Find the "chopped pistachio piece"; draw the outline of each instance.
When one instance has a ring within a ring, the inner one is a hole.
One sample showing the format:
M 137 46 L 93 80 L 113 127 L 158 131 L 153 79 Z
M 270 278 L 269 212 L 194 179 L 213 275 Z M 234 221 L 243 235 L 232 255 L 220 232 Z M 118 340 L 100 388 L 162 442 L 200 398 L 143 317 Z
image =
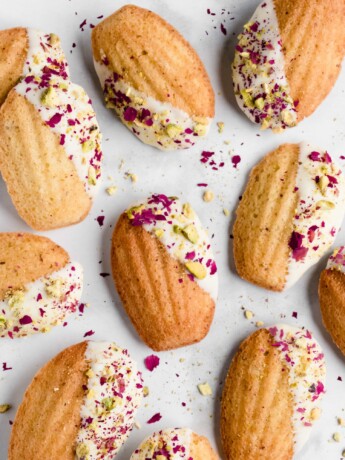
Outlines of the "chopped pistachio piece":
M 198 389 L 201 395 L 204 396 L 208 396 L 212 395 L 212 389 L 208 383 L 206 381 L 206 383 L 198 385 Z
M 117 191 L 119 189 L 115 186 L 111 186 L 106 188 L 106 193 L 110 196 L 114 195 Z
M 76 450 L 76 455 L 78 459 L 83 459 L 88 460 L 89 458 L 89 450 L 88 446 L 85 443 L 81 443 L 77 445 Z
M 253 101 L 253 97 L 251 95 L 248 91 L 247 89 L 244 89 L 240 91 L 240 93 L 243 99 L 244 103 L 244 105 L 248 107 L 253 108 L 255 107 L 255 105 Z
M 86 153 L 94 149 L 95 147 L 95 142 L 92 140 L 88 140 L 82 143 L 82 150 L 85 154 Z
M 11 405 L 9 404 L 1 404 L 0 407 L 0 414 L 3 413 L 5 413 L 11 409 Z
M 182 233 L 190 242 L 194 244 L 198 242 L 199 238 L 199 235 L 196 228 L 193 224 L 190 224 L 188 225 L 182 229 Z
M 325 200 L 321 200 L 316 203 L 316 207 L 317 207 L 323 210 L 329 210 L 334 208 L 335 206 L 335 204 L 333 202 Z
M 59 43 L 60 41 L 60 40 L 59 36 L 53 33 L 51 33 L 50 36 L 50 44 L 53 46 Z
M 244 314 L 245 314 L 245 318 L 249 320 L 253 318 L 254 314 L 253 316 L 253 312 L 249 311 L 251 310 L 246 310 Z
M 90 166 L 88 172 L 88 183 L 91 185 L 96 185 L 97 181 L 96 169 L 92 166 Z
M 168 124 L 166 128 L 166 131 L 169 137 L 171 138 L 175 138 L 182 132 L 182 128 L 179 126 L 175 124 Z
M 224 122 L 217 122 L 218 132 L 219 133 L 221 134 L 224 130 Z
M 199 262 L 187 262 L 185 265 L 189 272 L 193 274 L 196 278 L 200 279 L 204 279 L 206 277 L 207 273 L 206 268 Z
M 134 218 L 134 214 L 140 213 L 145 207 L 144 205 L 139 205 L 141 206 L 135 206 L 127 210 L 126 213 L 129 219 L 133 219 Z
M 62 294 L 63 282 L 63 280 L 59 279 L 52 279 L 54 280 L 49 280 L 45 287 L 45 291 L 49 297 L 60 298 Z
M 324 175 L 319 179 L 319 183 L 318 181 L 317 185 L 320 190 L 322 194 L 323 195 L 327 194 L 326 193 L 329 182 L 330 182 L 328 177 L 325 175 Z
M 49 107 L 54 107 L 58 105 L 59 100 L 57 96 L 57 94 L 54 88 L 52 87 L 48 87 L 48 88 L 44 90 L 41 96 L 41 102 L 44 106 Z
M 13 291 L 8 293 L 6 296 L 7 301 L 10 308 L 16 308 L 22 305 L 25 299 L 25 295 L 23 291 L 21 290 L 16 290 L 18 291 Z
M 183 206 L 183 214 L 184 214 L 186 218 L 193 219 L 194 215 L 195 215 L 193 210 L 190 204 L 189 203 L 185 203 Z
M 258 109 L 262 110 L 264 108 L 265 102 L 263 98 L 261 97 L 255 100 L 255 105 Z

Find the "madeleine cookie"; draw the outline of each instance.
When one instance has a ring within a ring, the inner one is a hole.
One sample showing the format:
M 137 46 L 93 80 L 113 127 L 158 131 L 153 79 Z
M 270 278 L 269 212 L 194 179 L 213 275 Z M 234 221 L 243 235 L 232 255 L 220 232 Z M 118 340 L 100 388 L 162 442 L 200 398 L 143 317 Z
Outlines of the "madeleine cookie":
M 285 144 L 269 154 L 252 170 L 247 186 L 237 210 L 237 215 L 233 230 L 234 238 L 234 255 L 237 271 L 241 277 L 253 283 L 268 289 L 280 291 L 293 285 L 304 273 L 309 268 L 317 262 L 332 244 L 343 219 L 345 207 L 345 181 L 342 173 L 326 151 L 315 150 L 307 143 L 300 144 Z
M 223 391 L 221 409 L 221 433 L 224 452 L 227 459 L 266 460 L 289 460 L 299 451 L 307 441 L 314 423 L 321 416 L 320 401 L 324 393 L 325 369 L 324 356 L 320 347 L 309 331 L 284 325 L 278 325 L 271 328 L 257 331 L 248 337 L 241 345 L 231 364 Z
M 48 332 L 52 327 L 62 324 L 68 315 L 77 311 L 82 292 L 83 278 L 83 269 L 79 263 L 71 261 L 67 252 L 47 238 L 25 233 L 0 233 L 0 337 L 8 337 L 12 338 L 21 337 L 40 332 Z
M 334 342 L 345 356 L 345 267 L 345 247 L 342 246 L 335 249 L 328 261 L 326 268 L 321 272 L 319 284 L 319 298 L 323 322 L 324 326 L 330 334 Z
M 18 82 L 21 77 L 31 74 L 42 75 L 48 80 L 50 75 L 57 75 L 63 78 L 69 78 L 69 68 L 62 49 L 59 37 L 54 34 L 47 34 L 36 29 L 19 27 L 0 31 L 0 105 L 4 102 L 9 92 Z
M 286 0 L 266 0 L 260 4 L 239 38 L 232 67 L 234 88 L 238 104 L 251 121 L 260 124 L 262 129 L 271 128 L 278 131 L 296 125 L 313 112 L 328 94 L 335 83 L 341 68 L 341 63 L 345 53 L 345 30 L 343 26 L 343 19 L 345 15 L 345 4 L 343 0 L 322 0 L 318 1 L 298 0 L 286 2 Z
M 143 389 L 141 376 L 127 351 L 110 342 L 83 342 L 65 349 L 49 362 L 39 371 L 26 391 L 16 416 L 11 435 L 8 457 L 9 460 L 30 460 L 34 459 L 67 460 L 111 460 L 118 452 L 132 429 L 137 410 L 141 402 Z
M 59 77 L 51 76 L 47 80 L 44 75 L 40 76 L 28 75 L 10 93 L 0 111 L 0 170 L 17 211 L 27 224 L 37 230 L 47 230 L 74 224 L 85 218 L 89 211 L 96 192 L 100 176 L 101 152 L 101 136 L 95 114 L 88 96 L 83 88 Z
M 155 433 L 144 440 L 140 446 L 135 451 L 130 458 L 130 460 L 150 460 L 159 459 L 163 460 L 167 459 L 172 460 L 219 460 L 206 437 L 200 436 L 189 429 L 184 429 L 176 428 L 174 429 L 166 429 Z
M 163 195 L 153 195 L 145 202 L 129 209 L 120 216 L 113 234 L 111 255 L 113 276 L 119 295 L 130 318 L 139 335 L 148 346 L 158 351 L 182 347 L 202 340 L 208 332 L 213 318 L 218 289 L 217 267 L 210 246 L 209 238 L 200 221 L 188 203 L 183 204 L 176 198 Z
M 121 120 L 140 140 L 161 150 L 185 149 L 191 147 L 199 137 L 204 137 L 207 133 L 211 120 L 214 116 L 214 94 L 209 78 L 203 65 L 195 51 L 183 37 L 167 22 L 151 11 L 128 4 L 98 24 L 92 31 L 92 44 L 95 67 L 102 86 L 107 107 L 114 109 Z

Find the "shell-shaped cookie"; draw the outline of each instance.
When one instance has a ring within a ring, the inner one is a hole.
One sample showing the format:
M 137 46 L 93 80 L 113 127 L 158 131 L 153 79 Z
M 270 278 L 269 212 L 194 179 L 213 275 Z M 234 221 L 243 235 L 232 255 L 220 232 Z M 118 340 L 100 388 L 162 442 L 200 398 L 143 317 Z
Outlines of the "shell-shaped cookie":
M 36 29 L 19 27 L 0 31 L 0 105 L 4 102 L 9 92 L 18 82 L 21 77 L 31 74 L 44 75 L 46 77 L 51 73 L 58 75 L 62 78 L 69 78 L 69 68 L 62 49 L 59 37 L 55 34 L 48 34 Z
M 324 392 L 325 368 L 324 357 L 320 347 L 309 331 L 284 325 L 278 325 L 271 328 L 257 331 L 248 337 L 241 345 L 231 364 L 223 391 L 221 409 L 221 433 L 223 447 L 226 459 L 230 460 L 291 460 L 307 441 L 314 423 L 321 415 L 319 404 Z
M 0 338 L 12 338 L 21 337 L 40 332 L 47 332 L 53 327 L 61 324 L 66 320 L 68 315 L 77 311 L 82 292 L 83 280 L 83 269 L 79 263 L 71 261 L 67 252 L 59 246 L 47 238 L 25 233 L 0 233 Z
M 253 168 L 243 196 L 237 210 L 237 215 L 233 230 L 234 240 L 234 255 L 237 271 L 241 277 L 253 283 L 268 289 L 280 291 L 293 285 L 304 273 L 309 268 L 317 262 L 332 244 L 343 219 L 345 206 L 345 180 L 341 171 L 331 158 L 329 154 L 306 143 L 300 144 L 285 144 L 269 154 Z
M 86 460 L 111 460 L 118 452 L 132 429 L 137 410 L 142 400 L 142 380 L 135 364 L 127 351 L 110 342 L 83 342 L 65 349 L 43 367 L 37 374 L 28 388 L 16 415 L 11 436 L 8 456 L 9 460 L 30 460 L 34 458 L 56 460 Z
M 211 121 L 214 116 L 214 94 L 209 78 L 203 65 L 195 51 L 183 37 L 169 24 L 153 12 L 133 5 L 127 5 L 120 9 L 97 25 L 92 32 L 92 43 L 95 67 L 102 86 L 107 107 L 115 109 L 122 122 L 142 141 L 163 150 L 185 149 L 191 147 L 198 138 L 206 135 Z
M 12 200 L 18 212 L 28 225 L 37 230 L 47 230 L 65 226 L 80 222 L 88 214 L 99 182 L 102 153 L 101 148 L 101 136 L 95 114 L 88 96 L 81 87 L 52 74 L 39 76 L 29 75 L 12 89 L 0 111 L 0 170 Z
M 178 198 L 155 194 L 148 198 L 146 202 L 130 208 L 120 216 L 113 234 L 111 256 L 113 277 L 120 297 L 133 324 L 143 341 L 154 350 L 167 350 L 195 343 L 204 338 L 210 327 L 213 318 L 218 288 L 217 267 L 211 250 L 208 236 L 196 214 L 188 203 L 182 204 Z
M 343 0 L 330 1 L 326 0 L 315 1 L 297 0 L 290 2 L 283 0 L 265 0 L 260 4 L 240 35 L 233 64 L 233 80 L 235 93 L 239 106 L 252 121 L 261 125 L 262 129 L 271 128 L 278 131 L 294 126 L 313 112 L 328 94 L 335 83 L 341 68 L 341 63 L 345 53 L 345 30 L 343 26 L 343 19 L 345 15 L 345 4 Z
M 319 284 L 319 298 L 323 322 L 325 327 L 330 334 L 334 342 L 344 355 L 345 353 L 345 266 L 345 247 L 342 246 L 335 249 L 328 261 L 326 268 L 321 272 Z
M 219 460 L 211 446 L 208 439 L 193 432 L 192 430 L 184 428 L 176 428 L 174 429 L 166 429 L 154 433 L 143 441 L 140 445 L 134 452 L 129 460 L 152 460 L 160 458 L 169 458 L 169 460 Z

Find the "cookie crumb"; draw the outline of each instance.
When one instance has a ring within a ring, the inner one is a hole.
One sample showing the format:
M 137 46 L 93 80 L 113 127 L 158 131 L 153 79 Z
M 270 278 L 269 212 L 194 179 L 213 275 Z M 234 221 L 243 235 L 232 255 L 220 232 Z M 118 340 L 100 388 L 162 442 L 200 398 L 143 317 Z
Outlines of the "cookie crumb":
M 204 192 L 203 196 L 203 200 L 206 202 L 210 202 L 214 200 L 214 195 L 213 191 L 209 190 L 208 190 Z
M 11 409 L 11 405 L 9 404 L 4 404 L 0 405 L 0 414 L 3 413 L 5 413 Z
M 114 195 L 117 191 L 119 189 L 115 186 L 111 186 L 106 188 L 106 193 L 110 196 Z
M 257 321 L 256 323 L 256 327 L 262 327 L 264 324 L 264 322 L 262 321 Z

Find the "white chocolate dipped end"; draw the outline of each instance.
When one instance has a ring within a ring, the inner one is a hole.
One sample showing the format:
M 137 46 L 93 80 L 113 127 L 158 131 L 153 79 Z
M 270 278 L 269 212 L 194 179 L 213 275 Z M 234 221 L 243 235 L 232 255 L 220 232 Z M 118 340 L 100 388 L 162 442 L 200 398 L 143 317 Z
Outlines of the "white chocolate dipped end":
M 333 252 L 333 253 L 329 258 L 327 264 L 326 269 L 342 271 L 340 272 L 345 273 L 345 246 L 343 246 L 336 248 Z
M 69 67 L 61 46 L 60 38 L 54 34 L 47 34 L 37 29 L 31 28 L 26 28 L 26 32 L 28 40 L 28 47 L 27 56 L 24 65 L 22 74 L 26 76 L 29 75 L 43 75 L 45 79 L 48 79 L 52 76 L 59 76 L 65 79 L 69 78 Z
M 244 31 L 239 37 L 239 42 L 236 48 L 234 61 L 232 67 L 234 88 L 237 101 L 240 107 L 250 120 L 261 125 L 262 130 L 269 128 L 278 131 L 295 125 L 297 118 L 296 107 L 298 102 L 293 100 L 285 72 L 285 63 L 278 22 L 273 0 L 266 0 L 259 5 L 251 19 L 244 27 Z
M 208 292 L 212 299 L 216 302 L 218 294 L 218 282 L 217 267 L 211 247 L 210 240 L 197 215 L 188 203 L 183 204 L 180 200 L 175 197 L 170 197 L 160 194 L 156 194 L 151 196 L 146 202 L 130 208 L 126 211 L 132 226 L 141 226 L 160 240 L 170 254 L 185 266 L 191 280 L 196 281 L 204 291 Z
M 329 154 L 306 143 L 300 143 L 299 164 L 297 174 L 295 191 L 298 195 L 298 203 L 293 223 L 293 231 L 289 243 L 291 251 L 289 258 L 288 271 L 285 288 L 289 288 L 313 265 L 319 260 L 332 244 L 344 218 L 345 206 L 345 180 L 341 170 L 332 160 Z
M 289 373 L 289 380 L 290 388 L 294 398 L 293 419 L 292 419 L 294 430 L 294 449 L 295 453 L 299 452 L 305 444 L 310 436 L 311 430 L 315 422 L 321 416 L 320 402 L 325 392 L 325 381 L 326 371 L 324 355 L 320 346 L 309 331 L 282 324 L 267 329 L 275 340 L 272 345 L 279 350 L 282 363 Z
M 40 332 L 47 332 L 54 326 L 62 324 L 69 314 L 76 312 L 82 295 L 83 279 L 83 270 L 80 264 L 75 262 L 69 262 L 66 266 L 48 276 L 43 277 L 33 282 L 26 285 L 22 290 L 10 291 L 6 294 L 4 301 L 0 301 L 0 337 L 8 337 L 13 338 L 25 336 Z
M 93 198 L 97 192 L 101 174 L 101 162 L 102 158 L 101 145 L 101 135 L 94 110 L 92 106 L 91 101 L 83 88 L 59 77 L 53 77 L 47 82 L 43 76 L 28 75 L 15 88 L 16 92 L 26 98 L 38 111 L 42 119 L 59 138 L 60 144 L 65 150 L 68 157 L 73 163 L 88 195 Z
M 134 452 L 130 458 L 130 460 L 167 460 L 165 459 L 174 460 L 191 460 L 191 441 L 193 432 L 189 429 L 184 428 L 182 429 L 176 428 L 174 429 L 166 429 L 155 433 L 144 440 L 141 444 Z
M 85 358 L 89 364 L 87 375 L 88 379 L 85 397 L 81 409 L 81 424 L 76 441 L 76 459 L 89 460 L 110 460 L 114 458 L 129 435 L 133 427 L 137 410 L 142 400 L 143 386 L 141 375 L 137 370 L 136 364 L 132 361 L 127 350 L 122 349 L 112 342 L 88 342 Z
M 102 86 L 107 107 L 114 109 L 124 124 L 143 142 L 153 146 L 161 150 L 169 150 L 184 149 L 192 147 L 199 137 L 203 137 L 207 135 L 211 121 L 211 118 L 199 117 L 193 117 L 182 110 L 175 107 L 169 103 L 159 101 L 135 89 L 130 85 L 119 75 L 115 73 L 108 67 L 107 59 L 105 56 L 102 63 L 94 61 L 95 68 Z

